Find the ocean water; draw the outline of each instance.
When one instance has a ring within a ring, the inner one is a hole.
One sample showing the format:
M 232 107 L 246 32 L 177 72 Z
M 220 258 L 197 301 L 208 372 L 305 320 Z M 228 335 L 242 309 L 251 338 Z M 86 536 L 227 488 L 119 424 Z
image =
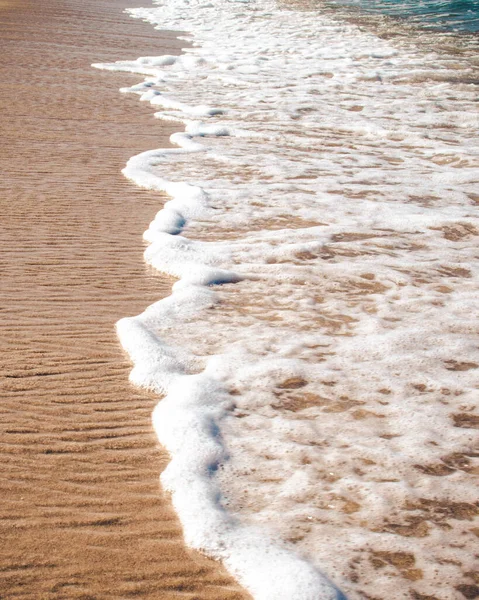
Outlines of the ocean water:
M 428 32 L 416 39 L 393 20 L 380 30 L 353 23 L 343 11 L 263 0 L 160 0 L 152 7 L 129 11 L 159 28 L 182 31 L 190 44 L 182 56 L 147 56 L 95 67 L 139 73 L 139 84 L 121 90 L 155 106 L 157 119 L 179 123 L 170 148 L 154 148 L 129 160 L 123 175 L 140 185 L 170 196 L 144 234 L 146 262 L 178 278 L 170 296 L 117 323 L 118 336 L 134 363 L 131 381 L 157 391 L 161 399 L 153 415 L 153 426 L 172 459 L 161 478 L 181 519 L 187 543 L 222 561 L 257 600 L 385 599 L 461 599 L 477 592 L 477 476 L 479 472 L 477 390 L 479 381 L 477 240 L 479 235 L 478 50 L 476 37 Z
M 355 7 L 365 12 L 373 14 L 384 14 L 431 29 L 456 32 L 471 33 L 479 31 L 479 0 L 457 0 L 451 1 L 435 0 L 335 0 L 331 4 L 335 4 Z

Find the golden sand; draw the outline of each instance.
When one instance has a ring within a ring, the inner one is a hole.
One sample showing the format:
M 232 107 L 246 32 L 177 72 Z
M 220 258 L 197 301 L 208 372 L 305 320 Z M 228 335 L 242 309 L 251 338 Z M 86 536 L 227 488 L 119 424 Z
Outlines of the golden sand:
M 0 26 L 2 42 L 1 97 L 0 195 L 2 223 L 0 238 L 2 280 L 0 289 L 1 417 L 0 598 L 73 599 L 129 598 L 236 599 L 248 597 L 219 565 L 184 547 L 180 526 L 168 500 L 159 489 L 158 475 L 169 459 L 157 444 L 149 419 L 157 399 L 128 385 L 129 364 L 113 332 L 116 319 L 141 312 L 149 304 L 168 293 L 170 281 L 147 271 L 142 260 L 141 234 L 160 206 L 159 196 L 136 188 L 121 177 L 120 170 L 129 157 L 141 151 L 165 145 L 171 129 L 153 120 L 151 108 L 140 105 L 135 97 L 119 95 L 118 88 L 136 81 L 137 77 L 95 71 L 90 63 L 131 58 L 146 54 L 179 53 L 180 42 L 122 14 L 121 9 L 136 3 L 129 0 L 22 0 L 0 3 Z

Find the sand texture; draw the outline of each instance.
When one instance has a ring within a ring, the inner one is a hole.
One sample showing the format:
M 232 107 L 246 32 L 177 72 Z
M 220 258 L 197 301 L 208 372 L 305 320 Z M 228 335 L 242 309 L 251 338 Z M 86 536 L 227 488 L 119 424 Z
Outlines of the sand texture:
M 162 204 L 158 195 L 137 189 L 121 177 L 120 170 L 132 154 L 166 144 L 172 129 L 152 119 L 152 108 L 139 104 L 136 97 L 119 95 L 118 88 L 139 79 L 128 75 L 97 72 L 90 63 L 181 51 L 181 42 L 121 13 L 122 8 L 141 3 L 128 0 L 21 0 L 0 3 L 0 35 L 2 39 L 0 183 L 2 226 L 0 237 L 2 279 L 0 288 L 1 418 L 0 598 L 51 599 L 156 598 L 239 599 L 247 596 L 219 565 L 184 547 L 181 529 L 168 500 L 159 487 L 158 477 L 168 458 L 157 445 L 149 417 L 157 399 L 127 383 L 130 366 L 117 341 L 113 324 L 121 317 L 136 314 L 168 292 L 172 282 L 152 272 L 143 264 L 141 234 Z

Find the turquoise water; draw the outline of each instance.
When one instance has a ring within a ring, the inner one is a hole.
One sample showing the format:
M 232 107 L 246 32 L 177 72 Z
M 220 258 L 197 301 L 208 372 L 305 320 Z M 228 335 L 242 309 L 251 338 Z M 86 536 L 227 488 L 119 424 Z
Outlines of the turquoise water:
M 406 19 L 414 23 L 428 28 L 465 33 L 479 32 L 479 0 L 457 0 L 453 1 L 435 0 L 426 0 L 420 1 L 416 0 L 335 0 L 334 4 L 348 5 L 357 7 L 364 11 L 371 13 L 380 13 L 395 17 Z

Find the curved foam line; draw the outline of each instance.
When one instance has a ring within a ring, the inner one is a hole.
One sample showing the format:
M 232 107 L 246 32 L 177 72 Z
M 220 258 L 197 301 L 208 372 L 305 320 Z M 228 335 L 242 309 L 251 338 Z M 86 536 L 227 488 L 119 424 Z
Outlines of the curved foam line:
M 187 374 L 181 357 L 148 330 L 146 324 L 148 310 L 140 316 L 120 320 L 117 325 L 118 337 L 134 363 L 130 379 L 135 383 L 167 394 L 154 410 L 153 423 L 159 441 L 170 453 L 172 460 L 161 476 L 164 487 L 171 492 L 173 503 L 182 523 L 187 544 L 221 561 L 239 581 L 258 600 L 333 600 L 344 597 L 320 571 L 289 549 L 273 542 L 259 529 L 243 525 L 225 510 L 221 502 L 221 492 L 213 475 L 220 463 L 227 459 L 220 431 L 220 421 L 232 405 L 231 398 L 216 375 L 210 359 L 202 373 Z M 169 297 L 155 304 L 156 318 L 165 318 L 174 305 L 178 320 L 187 312 L 190 316 L 209 303 L 214 303 L 214 294 L 208 286 L 239 281 L 241 277 L 236 272 L 215 268 L 206 243 L 194 242 L 180 235 L 186 224 L 207 210 L 208 196 L 202 188 L 182 182 L 170 182 L 152 171 L 162 157 L 204 151 L 205 147 L 193 139 L 207 135 L 223 136 L 232 134 L 225 126 L 188 126 L 187 132 L 174 134 L 170 140 L 180 148 L 147 151 L 131 158 L 122 173 L 139 186 L 163 192 L 172 197 L 155 218 L 144 237 L 153 244 L 145 252 L 145 259 L 158 269 L 179 278 Z

